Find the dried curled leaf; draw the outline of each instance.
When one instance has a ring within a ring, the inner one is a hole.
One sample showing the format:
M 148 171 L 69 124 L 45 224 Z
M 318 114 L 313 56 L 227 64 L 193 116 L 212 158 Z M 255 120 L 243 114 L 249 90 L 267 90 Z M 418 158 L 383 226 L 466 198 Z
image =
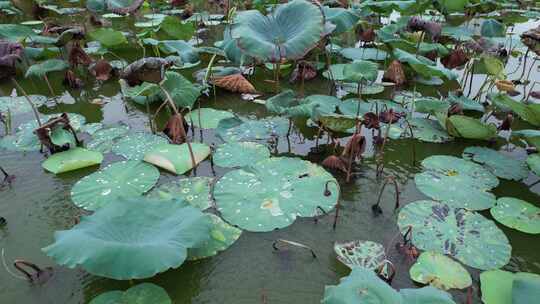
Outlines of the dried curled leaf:
M 436 41 L 440 38 L 442 31 L 442 25 L 436 22 L 423 20 L 420 17 L 414 16 L 409 20 L 407 28 L 411 31 L 423 31 L 427 33 L 431 36 L 432 41 Z
M 147 57 L 138 60 L 134 62 L 129 65 L 120 73 L 120 77 L 126 80 L 130 86 L 134 86 L 142 84 L 143 82 L 158 83 L 162 81 L 165 75 L 165 71 L 172 63 L 165 59 L 158 57 Z
M 364 114 L 362 123 L 366 128 L 373 129 L 379 129 L 380 127 L 379 121 L 379 117 L 374 113 L 373 112 L 369 112 L 365 114 Z
M 232 92 L 245 93 L 250 93 L 252 94 L 257 93 L 255 87 L 245 78 L 240 74 L 233 74 L 231 75 L 216 77 L 211 78 L 211 83 L 216 86 L 227 90 Z
M 181 144 L 185 142 L 187 136 L 185 131 L 188 127 L 188 126 L 181 114 L 176 114 L 171 117 L 167 123 L 163 131 L 170 139 L 172 143 L 177 144 Z
M 501 124 L 497 129 L 500 131 L 502 130 L 507 131 L 511 129 L 511 126 L 513 122 L 514 118 L 512 113 L 508 113 L 507 115 Z
M 362 27 L 358 27 L 356 33 L 359 40 L 363 42 L 369 43 L 375 41 L 376 35 L 376 33 L 374 29 L 372 28 L 363 29 Z
M 383 76 L 383 81 L 387 81 L 392 82 L 399 86 L 404 84 L 407 80 L 402 65 L 398 60 L 394 60 L 389 66 L 387 70 L 385 72 Z
M 506 80 L 499 80 L 494 83 L 499 91 L 506 92 L 515 91 L 515 87 L 512 81 Z
M 83 84 L 82 80 L 78 78 L 72 70 L 67 70 L 64 77 L 63 84 L 73 89 L 77 89 L 81 88 Z
M 536 53 L 539 57 L 540 55 L 540 26 L 536 27 L 538 28 L 531 29 L 525 32 L 521 35 L 521 39 L 524 44 L 532 51 Z
M 322 166 L 326 167 L 326 168 L 335 170 L 339 170 L 345 173 L 347 173 L 347 161 L 340 157 L 333 155 L 332 155 L 328 157 L 322 162 Z
M 406 116 L 407 115 L 403 112 L 394 112 L 394 109 L 387 109 L 389 110 L 382 111 L 379 115 L 379 120 L 384 123 L 389 124 L 387 123 L 392 124 L 398 122 L 401 118 Z
M 462 48 L 457 48 L 452 51 L 446 56 L 442 58 L 441 57 L 441 62 L 446 68 L 451 69 L 462 66 L 470 60 L 469 56 L 468 56 Z
M 298 64 L 291 74 L 290 78 L 290 82 L 293 83 L 299 80 L 310 80 L 316 77 L 317 75 L 317 71 L 314 65 L 310 63 L 305 61 L 302 61 L 298 63 Z
M 13 67 L 18 59 L 19 61 L 24 51 L 23 47 L 19 42 L 0 41 L 0 66 Z
M 356 133 L 349 139 L 341 156 L 345 159 L 350 159 L 354 161 L 355 160 L 360 159 L 362 154 L 365 150 L 366 144 L 366 140 L 364 136 L 360 133 Z
M 109 62 L 108 61 L 104 59 L 99 59 L 90 69 L 91 74 L 96 77 L 97 80 L 105 81 L 109 79 L 112 75 L 113 69 Z
M 69 55 L 69 62 L 71 66 L 75 67 L 79 65 L 82 65 L 87 66 L 91 64 L 92 60 L 88 54 L 83 50 L 78 42 L 74 42 L 70 50 Z

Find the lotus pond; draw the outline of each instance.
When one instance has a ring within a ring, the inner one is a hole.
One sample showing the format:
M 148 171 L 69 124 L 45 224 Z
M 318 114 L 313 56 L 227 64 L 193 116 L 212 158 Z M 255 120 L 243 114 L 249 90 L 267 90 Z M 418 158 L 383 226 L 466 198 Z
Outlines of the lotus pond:
M 0 1 L 0 200 L 0 303 L 384 303 L 472 303 L 503 304 L 536 303 L 540 288 L 540 43 L 540 6 L 538 1 L 487 0 L 387 1 L 150 1 L 136 0 L 30 1 Z

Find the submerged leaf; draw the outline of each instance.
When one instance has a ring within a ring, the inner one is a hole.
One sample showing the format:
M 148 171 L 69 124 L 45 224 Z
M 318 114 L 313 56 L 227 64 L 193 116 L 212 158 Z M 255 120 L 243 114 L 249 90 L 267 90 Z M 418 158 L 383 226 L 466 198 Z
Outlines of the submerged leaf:
M 141 283 L 132 287 L 131 287 L 124 292 L 118 290 L 110 291 L 102 293 L 91 300 L 88 304 L 133 304 L 142 303 L 165 304 L 170 304 L 172 303 L 170 298 L 165 290 L 157 285 L 150 283 Z

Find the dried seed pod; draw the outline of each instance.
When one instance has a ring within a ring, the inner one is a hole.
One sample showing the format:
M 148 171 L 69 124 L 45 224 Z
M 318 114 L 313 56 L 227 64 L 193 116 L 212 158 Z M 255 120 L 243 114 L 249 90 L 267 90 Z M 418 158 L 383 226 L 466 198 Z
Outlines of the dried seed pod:
M 383 81 L 387 81 L 392 82 L 399 86 L 405 84 L 407 80 L 406 79 L 405 73 L 402 65 L 398 60 L 394 60 L 388 67 L 383 76 Z
M 82 65 L 87 66 L 91 64 L 92 60 L 88 54 L 83 50 L 78 42 L 73 42 L 69 53 L 69 62 L 72 67 L 77 67 L 75 66 Z
M 219 87 L 232 92 L 245 93 L 249 93 L 253 94 L 256 93 L 256 89 L 247 79 L 242 76 L 239 72 L 238 74 L 227 75 L 227 76 L 214 77 L 211 79 L 211 83 L 218 87 Z
M 515 91 L 515 87 L 512 81 L 506 80 L 497 80 L 495 83 L 496 86 L 498 90 L 502 92 L 506 92 Z

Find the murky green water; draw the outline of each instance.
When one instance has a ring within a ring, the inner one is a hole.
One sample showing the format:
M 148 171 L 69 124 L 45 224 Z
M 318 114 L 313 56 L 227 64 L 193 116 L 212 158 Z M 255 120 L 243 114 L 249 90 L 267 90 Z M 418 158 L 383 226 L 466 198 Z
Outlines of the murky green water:
M 230 248 L 214 257 L 194 262 L 186 262 L 178 269 L 168 271 L 148 280 L 165 288 L 175 303 L 318 303 L 322 297 L 325 285 L 334 284 L 342 277 L 348 275 L 348 269 L 336 260 L 333 248 L 334 241 L 355 240 L 371 240 L 390 246 L 390 258 L 397 266 L 397 276 L 393 284 L 395 288 L 414 286 L 408 275 L 409 261 L 395 251 L 390 243 L 397 234 L 396 215 L 392 209 L 394 197 L 393 189 L 383 193 L 383 215 L 374 218 L 371 210 L 383 181 L 375 176 L 375 162 L 370 138 L 364 161 L 356 170 L 355 179 L 349 183 L 340 180 L 342 192 L 342 209 L 337 230 L 332 229 L 333 213 L 316 221 L 302 218 L 289 227 L 275 232 L 261 233 L 244 232 L 240 239 Z M 40 166 L 45 157 L 38 153 L 11 153 L 0 150 L 0 164 L 17 177 L 12 187 L 0 192 L 0 216 L 7 218 L 7 225 L 0 229 L 0 248 L 5 249 L 5 259 L 9 265 L 16 258 L 23 258 L 42 266 L 55 266 L 55 273 L 52 279 L 43 285 L 31 285 L 8 274 L 4 268 L 0 268 L 0 303 L 85 303 L 102 292 L 115 289 L 125 289 L 136 282 L 110 280 L 90 275 L 81 270 L 71 270 L 56 266 L 40 249 L 53 241 L 53 231 L 71 228 L 80 212 L 70 201 L 69 192 L 75 181 L 99 169 L 90 168 L 56 176 L 45 172 Z M 122 121 L 137 129 L 148 129 L 145 108 L 123 100 L 115 79 L 99 85 L 88 77 L 84 90 L 68 91 L 61 85 L 62 75 L 55 75 L 50 79 L 56 91 L 74 97 L 71 102 L 39 108 L 42 113 L 74 112 L 84 115 L 88 122 L 101 122 L 108 124 Z M 429 144 L 404 139 L 391 141 L 386 145 L 384 175 L 395 175 L 399 182 L 402 204 L 427 198 L 416 190 L 413 178 L 422 159 L 435 154 L 461 155 L 462 151 L 474 142 L 460 140 L 447 144 Z M 506 269 L 540 273 L 540 245 L 537 236 L 526 234 L 498 225 L 508 237 L 513 247 L 512 260 Z M 314 146 L 314 131 L 305 127 L 305 121 L 296 121 L 294 132 L 288 140 L 280 139 L 277 155 L 292 155 L 318 162 L 327 155 L 312 152 L 310 148 Z M 219 90 L 216 99 L 212 96 L 201 98 L 201 106 L 232 110 L 240 115 L 262 117 L 267 115 L 264 106 L 244 101 L 236 95 Z M 532 174 L 521 182 L 502 181 L 494 191 L 497 196 L 514 196 L 540 206 L 540 179 Z M 313 248 L 319 258 L 314 259 L 307 251 L 292 249 L 275 252 L 272 248 L 272 241 L 279 238 L 300 242 Z M 18 78 L 29 94 L 50 95 L 44 82 Z M 272 88 L 263 80 L 273 77 L 271 72 L 260 69 L 252 80 L 257 89 L 267 92 L 270 97 Z M 322 77 L 307 84 L 307 94 L 328 93 L 329 83 Z M 436 91 L 444 92 L 449 89 L 419 85 L 415 88 L 425 95 L 437 96 Z M 212 176 L 209 161 L 204 161 L 191 176 Z M 88 102 L 101 95 L 111 97 L 113 101 L 103 106 L 93 105 Z M 203 131 L 202 140 L 208 144 L 220 142 L 211 131 Z M 516 34 L 539 24 L 538 22 L 527 22 L 514 27 Z M 475 286 L 475 303 L 479 303 L 478 288 L 478 272 L 470 268 Z M 526 156 L 524 149 L 512 147 L 511 155 L 521 158 Z M 178 178 L 162 171 L 159 184 Z M 10 83 L 0 83 L 1 94 L 9 94 L 12 88 Z M 31 119 L 31 115 L 16 116 L 14 126 Z M 120 159 L 109 153 L 101 167 Z M 534 67 L 530 78 L 540 80 L 539 67 Z M 463 303 L 465 294 L 454 292 L 455 300 Z M 518 60 L 512 58 L 507 70 L 513 70 Z M 473 92 L 477 89 L 484 76 L 478 75 Z M 204 68 L 204 63 L 192 70 L 182 72 L 188 76 L 198 68 Z M 389 88 L 385 92 L 373 97 L 387 97 L 391 92 Z M 201 141 L 199 129 L 195 131 L 194 141 Z M 227 170 L 216 168 L 217 177 L 222 176 Z M 504 146 L 504 140 L 496 142 L 495 149 Z M 164 115 L 159 122 L 162 128 L 165 121 Z M 481 213 L 490 219 L 489 212 Z

